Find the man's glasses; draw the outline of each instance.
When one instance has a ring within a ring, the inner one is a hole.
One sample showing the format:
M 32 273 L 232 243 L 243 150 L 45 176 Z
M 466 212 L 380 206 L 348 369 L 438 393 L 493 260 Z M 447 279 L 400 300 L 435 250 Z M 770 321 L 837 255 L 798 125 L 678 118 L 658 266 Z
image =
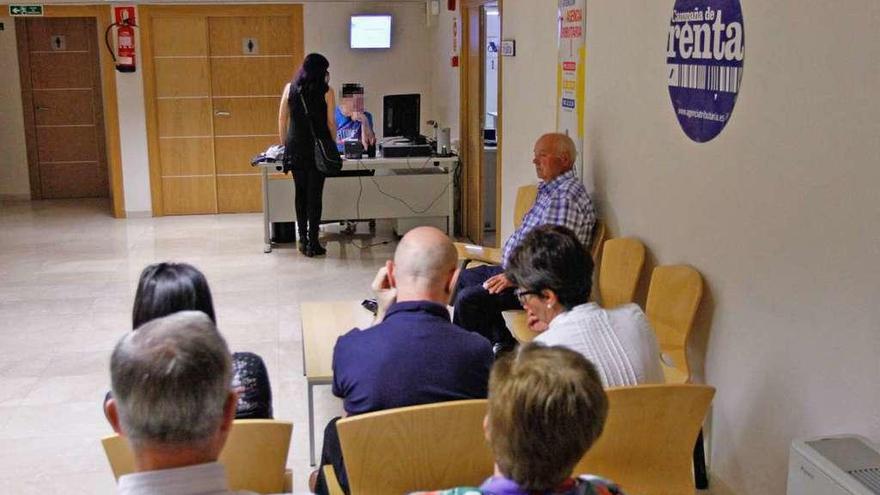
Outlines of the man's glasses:
M 521 305 L 525 305 L 526 300 L 528 295 L 540 295 L 542 291 L 535 290 L 517 289 L 514 293 L 518 299 Z

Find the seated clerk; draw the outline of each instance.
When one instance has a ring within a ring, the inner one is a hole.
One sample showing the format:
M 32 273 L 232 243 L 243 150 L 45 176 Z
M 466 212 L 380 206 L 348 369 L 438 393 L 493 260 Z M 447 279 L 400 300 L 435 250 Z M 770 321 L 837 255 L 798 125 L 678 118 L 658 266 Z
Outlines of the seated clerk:
M 377 142 L 373 128 L 373 119 L 371 114 L 362 109 L 362 94 L 348 94 L 344 90 L 340 102 L 335 111 L 335 117 L 337 128 L 336 142 L 339 152 L 344 151 L 344 141 L 359 140 L 365 150 Z
M 432 227 L 419 227 L 408 232 L 399 243 L 392 260 L 380 269 L 373 283 L 379 305 L 376 321 L 372 327 L 363 330 L 354 329 L 338 339 L 333 352 L 333 394 L 342 398 L 346 416 L 401 407 L 454 400 L 486 398 L 489 373 L 494 358 L 490 343 L 484 338 L 451 323 L 447 306 L 457 275 L 457 254 L 449 238 L 441 231 Z M 338 418 L 331 421 L 325 429 L 321 465 L 332 464 L 342 488 L 348 494 L 348 485 L 336 425 Z M 318 494 L 328 493 L 321 469 L 311 475 L 317 484 L 311 488 Z

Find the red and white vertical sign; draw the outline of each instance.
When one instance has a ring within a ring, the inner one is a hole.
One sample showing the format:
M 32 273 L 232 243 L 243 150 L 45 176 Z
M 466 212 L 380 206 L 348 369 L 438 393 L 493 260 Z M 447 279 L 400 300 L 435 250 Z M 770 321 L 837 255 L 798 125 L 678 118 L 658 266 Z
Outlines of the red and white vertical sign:
M 575 142 L 578 152 L 578 156 L 575 166 L 580 176 L 583 177 L 583 151 L 585 88 L 585 61 L 586 57 L 585 34 L 585 0 L 558 0 L 558 56 L 557 79 L 557 131 L 569 135 Z

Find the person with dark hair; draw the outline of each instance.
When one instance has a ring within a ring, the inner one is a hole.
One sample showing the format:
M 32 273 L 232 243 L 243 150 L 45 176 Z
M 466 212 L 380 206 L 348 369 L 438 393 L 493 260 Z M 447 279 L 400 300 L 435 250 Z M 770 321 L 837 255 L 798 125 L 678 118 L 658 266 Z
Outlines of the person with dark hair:
M 155 319 L 182 311 L 191 310 L 199 311 L 205 314 L 216 324 L 216 318 L 210 290 L 205 276 L 194 266 L 184 263 L 161 262 L 147 266 L 141 273 L 136 292 L 132 316 L 133 320 L 132 328 L 138 328 Z M 273 417 L 271 389 L 267 369 L 261 357 L 251 352 L 235 352 L 233 356 L 233 385 L 238 395 L 236 411 L 236 419 L 269 419 Z M 105 399 L 105 411 L 107 401 L 112 397 L 109 393 Z
M 546 225 L 532 230 L 512 253 L 505 274 L 518 288 L 515 293 L 527 314 L 530 328 L 541 332 L 534 341 L 548 345 L 562 345 L 580 353 L 595 364 L 606 387 L 627 386 L 664 382 L 658 344 L 646 316 L 636 304 L 628 304 L 607 310 L 588 300 L 591 290 L 593 263 L 589 252 L 572 231 L 562 226 Z
M 574 231 L 583 244 L 589 245 L 596 220 L 596 213 L 589 195 L 573 169 L 577 154 L 577 148 L 570 137 L 561 133 L 549 133 L 541 136 L 534 145 L 534 163 L 537 176 L 540 181 L 534 204 L 525 215 L 521 224 L 503 245 L 501 266 L 484 265 L 462 271 L 458 281 L 454 305 L 453 322 L 467 329 L 478 332 L 495 344 L 496 353 L 511 349 L 516 344 L 501 315 L 502 311 L 519 308 L 519 304 L 514 294 L 515 285 L 505 274 L 511 253 L 531 230 L 541 225 L 553 224 L 566 226 Z
M 314 132 L 320 134 L 319 138 L 336 139 L 335 100 L 334 94 L 329 85 L 329 62 L 322 54 L 312 53 L 307 55 L 291 83 L 287 84 L 283 90 L 278 119 L 279 141 L 285 144 L 284 172 L 292 171 L 295 187 L 295 208 L 300 252 L 309 257 L 325 255 L 327 250 L 319 244 L 318 237 L 322 211 L 322 198 L 325 176 L 316 168 Z
M 540 344 L 528 344 L 496 361 L 490 375 L 487 413 L 484 423 L 485 436 L 495 457 L 495 475 L 486 480 L 479 488 L 463 487 L 431 493 L 437 495 L 467 495 L 476 493 L 490 495 L 622 495 L 622 491 L 611 482 L 589 475 L 572 476 L 573 469 L 602 433 L 608 410 L 608 401 L 595 367 L 581 355 L 563 347 L 546 347 Z

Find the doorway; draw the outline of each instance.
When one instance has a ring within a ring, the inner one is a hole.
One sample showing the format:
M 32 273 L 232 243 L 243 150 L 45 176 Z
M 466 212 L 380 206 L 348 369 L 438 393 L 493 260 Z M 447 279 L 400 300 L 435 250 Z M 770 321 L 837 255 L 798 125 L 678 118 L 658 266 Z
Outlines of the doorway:
M 17 18 L 16 23 L 18 51 L 22 85 L 22 98 L 25 115 L 25 132 L 28 152 L 32 199 L 93 198 L 105 198 L 110 196 L 108 174 L 103 101 L 96 19 L 87 17 L 56 17 L 52 18 Z
M 461 203 L 463 235 L 474 243 L 490 246 L 498 246 L 500 242 L 496 234 L 500 217 L 501 188 L 502 96 L 501 85 L 502 61 L 500 57 L 500 46 L 502 30 L 502 0 L 470 0 L 462 3 L 462 67 L 460 75 L 462 145 L 460 151 L 463 169 L 462 205 Z
M 485 28 L 483 32 L 484 61 L 483 65 L 484 79 L 484 105 L 483 156 L 482 160 L 483 178 L 482 190 L 483 204 L 483 244 L 493 246 L 499 245 L 496 238 L 497 228 L 496 220 L 497 208 L 497 201 L 496 189 L 498 185 L 496 174 L 499 165 L 497 140 L 500 78 L 499 80 L 500 31 L 501 27 L 500 14 L 497 3 L 483 5 L 482 14 Z

